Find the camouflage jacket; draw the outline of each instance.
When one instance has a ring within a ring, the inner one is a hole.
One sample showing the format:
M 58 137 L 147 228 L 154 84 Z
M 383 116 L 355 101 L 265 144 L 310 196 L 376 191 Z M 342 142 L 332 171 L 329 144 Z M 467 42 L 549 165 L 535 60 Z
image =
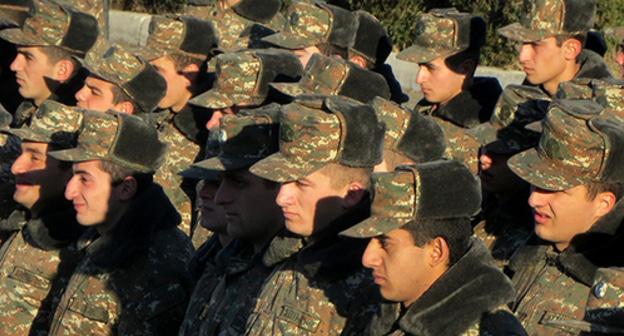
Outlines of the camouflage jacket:
M 51 316 L 55 304 L 58 300 L 80 258 L 80 254 L 73 244 L 85 229 L 76 223 L 75 214 L 70 204 L 65 204 L 60 211 L 46 212 L 37 218 L 26 218 L 21 214 L 16 212 L 9 220 L 17 227 L 22 228 L 14 231 L 0 249 L 0 335 L 48 335 Z
M 90 229 L 79 240 L 78 247 L 86 254 L 72 275 L 54 314 L 50 335 L 171 335 L 177 333 L 190 293 L 190 278 L 185 266 L 193 253 L 189 238 L 177 228 L 179 217 L 160 188 L 154 183 L 138 197 L 111 231 L 100 237 L 94 227 Z
M 527 335 L 520 323 L 505 305 L 513 298 L 513 289 L 509 280 L 497 267 L 483 243 L 474 237 L 468 252 L 440 278 L 415 302 L 401 313 L 401 303 L 383 303 L 380 312 L 371 321 L 366 334 L 371 336 L 386 335 L 417 335 L 421 336 L 436 335 Z
M 470 90 L 464 90 L 460 94 L 453 98 L 445 105 L 433 105 L 429 103 L 424 99 L 419 102 L 415 107 L 415 111 L 441 119 L 463 128 L 469 128 L 474 127 L 489 120 L 491 116 L 499 96 L 502 92 L 502 88 L 495 78 L 483 77 L 476 77 Z
M 530 335 L 562 335 L 579 334 L 584 331 L 583 326 L 587 322 L 585 312 L 589 307 L 589 302 L 600 304 L 603 311 L 610 301 L 602 302 L 590 299 L 598 269 L 608 267 L 624 265 L 622 249 L 624 238 L 618 231 L 624 218 L 624 202 L 619 201 L 614 209 L 598 221 L 587 233 L 576 236 L 570 246 L 564 251 L 558 254 L 551 245 L 528 245 L 522 248 L 513 256 L 509 265 L 510 272 L 514 272 L 512 280 L 517 292 L 512 308 Z
M 588 323 L 584 327 L 586 335 L 595 332 L 609 334 L 624 334 L 624 268 L 601 268 L 597 270 L 588 301 L 585 313 L 585 319 Z
M 211 113 L 203 108 L 188 105 L 176 114 L 168 110 L 158 113 L 158 118 L 155 123 L 158 130 L 160 140 L 169 146 L 163 163 L 154 175 L 154 180 L 162 186 L 171 203 L 175 206 L 182 219 L 181 228 L 187 235 L 191 236 L 191 225 L 193 217 L 193 204 L 195 197 L 195 190 L 193 182 L 183 179 L 179 174 L 197 160 L 203 158 L 203 145 L 206 141 L 207 133 L 204 126 Z
M 527 202 L 528 196 L 526 193 L 519 193 L 511 198 L 501 203 L 495 196 L 489 197 L 490 202 L 484 202 L 484 209 L 480 217 L 480 220 L 473 230 L 475 236 L 481 239 L 491 252 L 498 265 L 502 269 L 507 265 L 512 255 L 520 248 L 526 244 L 533 235 L 534 229 L 533 214 Z
M 371 274 L 361 266 L 361 258 L 367 242 L 363 240 L 338 237 L 338 232 L 350 227 L 368 217 L 369 202 L 364 202 L 361 206 L 330 224 L 327 230 L 307 239 L 286 235 L 279 235 L 272 241 L 263 258 L 265 265 L 276 268 L 265 282 L 247 323 L 246 330 L 240 335 L 361 335 L 365 326 L 376 310 L 379 299 L 379 292 L 372 280 Z

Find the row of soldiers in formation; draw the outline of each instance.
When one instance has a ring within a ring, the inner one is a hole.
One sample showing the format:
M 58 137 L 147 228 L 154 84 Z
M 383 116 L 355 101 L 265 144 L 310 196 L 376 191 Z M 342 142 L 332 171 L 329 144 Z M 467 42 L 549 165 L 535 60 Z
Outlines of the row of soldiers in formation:
M 181 14 L 152 17 L 146 42 L 131 47 L 107 40 L 107 6 L 102 1 L 8 0 L 0 6 L 2 48 L 16 50 L 9 67 L 23 101 L 15 111 L 2 114 L 0 257 L 0 335 L 559 335 L 624 333 L 623 235 L 624 151 L 624 83 L 612 78 L 601 56 L 589 49 L 588 36 L 597 8 L 594 0 L 526 0 L 522 21 L 499 29 L 500 35 L 519 43 L 519 62 L 527 76 L 523 84 L 501 88 L 496 79 L 474 77 L 486 36 L 483 18 L 450 8 L 434 9 L 415 18 L 414 44 L 396 56 L 420 68 L 416 79 L 424 98 L 412 108 L 400 106 L 407 101 L 385 61 L 392 48 L 385 29 L 373 15 L 316 1 L 294 1 L 283 10 L 281 0 L 238 0 L 190 1 Z

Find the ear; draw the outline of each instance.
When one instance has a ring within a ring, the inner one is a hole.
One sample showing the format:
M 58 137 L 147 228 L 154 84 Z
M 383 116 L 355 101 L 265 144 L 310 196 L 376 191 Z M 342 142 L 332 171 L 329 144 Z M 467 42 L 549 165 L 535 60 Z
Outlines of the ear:
M 564 57 L 567 61 L 575 61 L 575 63 L 578 56 L 581 52 L 583 47 L 581 42 L 579 40 L 571 38 L 572 39 L 567 39 L 562 45 L 562 49 Z
M 473 74 L 476 68 L 476 62 L 472 59 L 467 59 L 463 61 L 462 61 L 458 69 L 461 74 L 468 75 Z
M 359 203 L 367 194 L 367 190 L 361 183 L 357 182 L 351 182 L 348 186 L 346 190 L 346 194 L 343 200 L 343 208 L 347 209 L 351 208 Z
M 131 102 L 127 101 L 123 101 L 118 103 L 114 106 L 114 108 L 116 111 L 128 114 L 134 114 L 134 106 Z
M 355 64 L 365 69 L 367 69 L 367 65 L 368 63 L 362 56 L 358 55 L 350 55 L 349 60 L 350 62 Z
M 135 178 L 131 176 L 127 176 L 120 184 L 115 187 L 117 191 L 119 199 L 122 201 L 127 201 L 133 198 L 137 191 L 138 186 L 137 182 Z
M 432 241 L 427 244 L 427 248 L 429 253 L 429 266 L 432 268 L 443 266 L 448 266 L 450 259 L 450 250 L 447 242 L 443 237 L 437 236 Z
M 616 202 L 617 202 L 615 194 L 612 192 L 602 192 L 597 195 L 595 200 L 597 208 L 596 211 L 596 216 L 601 217 L 605 215 L 611 211 L 615 206 Z
M 57 62 L 54 67 L 54 72 L 56 76 L 56 80 L 60 82 L 64 82 L 69 80 L 72 76 L 74 72 L 75 68 L 75 66 L 73 62 L 69 60 L 65 59 L 64 59 Z

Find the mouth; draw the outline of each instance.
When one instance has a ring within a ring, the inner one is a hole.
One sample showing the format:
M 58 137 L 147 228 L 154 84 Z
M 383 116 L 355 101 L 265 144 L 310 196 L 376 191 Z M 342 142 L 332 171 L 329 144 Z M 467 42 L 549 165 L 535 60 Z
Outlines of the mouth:
M 552 217 L 542 212 L 536 211 L 534 209 L 534 219 L 536 224 L 545 224 L 548 220 Z
M 85 208 L 85 204 L 81 203 L 73 203 L 73 206 L 76 212 L 78 213 Z
M 386 281 L 385 277 L 380 275 L 380 274 L 374 272 L 373 274 L 374 282 L 378 285 L 382 285 Z
M 297 215 L 297 214 L 293 212 L 285 211 L 283 209 L 283 215 L 286 220 L 292 219 L 298 216 Z
M 16 189 L 30 187 L 34 185 L 33 183 L 28 181 L 22 180 L 17 180 L 16 179 L 15 184 Z

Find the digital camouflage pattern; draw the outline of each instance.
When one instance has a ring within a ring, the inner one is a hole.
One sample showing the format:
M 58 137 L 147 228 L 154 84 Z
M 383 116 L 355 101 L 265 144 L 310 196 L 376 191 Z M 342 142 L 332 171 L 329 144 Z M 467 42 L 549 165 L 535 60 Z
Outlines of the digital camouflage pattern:
M 543 131 L 537 147 L 516 155 L 509 160 L 508 164 L 512 171 L 531 184 L 547 190 L 563 190 L 594 181 L 600 180 L 604 165 L 602 157 L 611 150 L 609 142 L 604 135 L 592 128 L 591 119 L 597 117 L 604 111 L 600 105 L 590 102 L 572 102 L 560 101 L 551 103 L 546 117 L 543 122 Z
M 289 49 L 301 49 L 327 42 L 332 28 L 332 13 L 326 7 L 315 1 L 294 1 L 288 8 L 285 15 L 286 19 L 286 24 L 283 30 L 280 32 L 264 38 L 263 40 L 278 46 Z
M 433 118 L 438 125 L 442 128 L 444 134 L 445 148 L 444 157 L 462 162 L 469 168 L 472 173 L 476 175 L 479 170 L 479 154 L 482 144 L 464 128 L 442 119 L 438 118 Z
M 623 281 L 624 269 L 620 268 L 600 268 L 597 271 L 590 295 L 588 299 L 585 315 L 585 319 L 591 323 L 589 332 L 598 332 L 614 334 L 624 333 L 624 285 Z
M 108 7 L 109 0 L 59 0 L 58 2 L 64 5 L 72 7 L 80 11 L 88 14 L 96 18 L 98 23 L 99 32 L 106 35 L 109 29 L 109 5 Z
M 384 135 L 384 148 L 396 151 L 398 151 L 396 148 L 405 134 L 413 113 L 401 107 L 397 104 L 391 101 L 377 97 L 372 100 L 370 104 L 374 108 L 379 120 L 386 125 L 386 131 Z
M 620 122 L 624 122 L 624 102 L 623 98 L 624 88 L 624 83 L 618 80 L 606 79 L 592 79 L 580 78 L 567 82 L 561 83 L 556 94 L 556 99 L 585 100 L 591 100 L 599 104 L 605 108 L 605 113 L 607 113 L 616 120 Z
M 92 74 L 118 86 L 127 94 L 132 98 L 134 98 L 132 94 L 125 88 L 125 84 L 137 77 L 149 65 L 144 61 L 128 50 L 119 45 L 108 42 L 106 39 L 100 38 L 85 56 L 83 64 L 89 71 Z
M 328 57 L 318 54 L 314 54 L 311 58 L 300 81 L 296 83 L 271 83 L 270 85 L 279 91 L 292 97 L 295 97 L 306 94 L 337 95 L 339 94 L 351 69 L 354 65 L 336 57 Z

